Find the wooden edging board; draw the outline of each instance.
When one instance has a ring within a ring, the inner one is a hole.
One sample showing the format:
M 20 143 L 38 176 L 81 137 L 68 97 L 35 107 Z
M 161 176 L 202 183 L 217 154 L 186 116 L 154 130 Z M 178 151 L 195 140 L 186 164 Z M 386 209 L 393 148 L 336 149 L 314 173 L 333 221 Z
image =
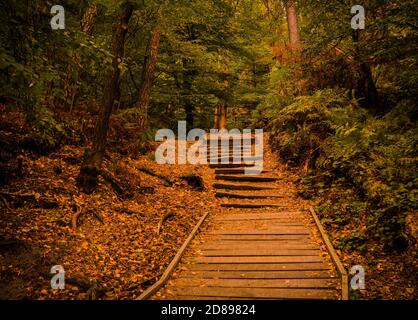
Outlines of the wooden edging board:
M 318 228 L 326 246 L 328 252 L 337 268 L 337 270 L 341 277 L 341 282 L 342 290 L 341 294 L 342 300 L 349 300 L 348 291 L 348 275 L 332 245 L 332 244 L 327 235 L 320 221 L 313 208 L 314 207 L 308 207 L 316 224 Z
M 195 235 L 206 218 L 208 214 L 208 212 L 203 215 L 194 228 L 188 237 L 180 248 L 159 280 L 151 286 L 144 291 L 136 300 L 146 300 L 162 287 L 167 281 L 169 277 L 174 270 L 178 264 L 185 250 Z

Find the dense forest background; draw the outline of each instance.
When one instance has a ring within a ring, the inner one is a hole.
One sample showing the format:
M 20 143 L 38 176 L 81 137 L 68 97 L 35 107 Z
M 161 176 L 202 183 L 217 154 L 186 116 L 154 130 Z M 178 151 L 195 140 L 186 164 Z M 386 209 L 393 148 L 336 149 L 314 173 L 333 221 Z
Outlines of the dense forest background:
M 418 129 L 417 125 L 418 73 L 418 2 L 414 0 L 395 1 L 365 0 L 359 3 L 349 0 L 316 1 L 312 0 L 272 0 L 120 1 L 114 0 L 80 1 L 64 0 L 60 3 L 65 9 L 65 30 L 51 30 L 51 1 L 16 1 L 0 0 L 0 102 L 1 184 L 5 185 L 19 174 L 22 150 L 43 154 L 50 154 L 66 144 L 86 148 L 77 181 L 81 190 L 90 193 L 95 189 L 103 158 L 108 150 L 135 158 L 152 149 L 155 131 L 162 128 L 177 129 L 177 120 L 186 120 L 189 128 L 207 129 L 218 126 L 226 113 L 226 128 L 262 128 L 269 132 L 271 145 L 286 165 L 300 172 L 300 196 L 317 201 L 320 216 L 331 234 L 335 233 L 334 245 L 343 252 L 377 252 L 383 256 L 396 256 L 406 276 L 416 278 L 417 256 L 417 193 Z M 364 5 L 367 22 L 364 30 L 353 30 L 350 25 L 352 15 L 349 10 L 356 4 Z M 378 259 L 367 262 L 378 265 Z

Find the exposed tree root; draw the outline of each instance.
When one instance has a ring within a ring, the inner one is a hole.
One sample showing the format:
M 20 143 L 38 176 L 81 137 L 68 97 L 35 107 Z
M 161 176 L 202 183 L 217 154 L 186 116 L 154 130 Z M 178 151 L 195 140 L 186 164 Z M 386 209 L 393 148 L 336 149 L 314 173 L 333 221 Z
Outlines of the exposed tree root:
M 130 215 L 143 215 L 143 213 L 138 211 L 134 211 L 124 207 L 120 208 L 116 208 L 116 211 L 122 213 L 124 213 Z
M 80 217 L 84 212 L 79 206 L 75 205 L 77 208 L 75 213 L 73 214 L 71 223 L 73 230 L 76 230 L 78 226 L 77 224 L 78 220 Z M 103 224 L 104 222 L 104 220 L 101 214 L 94 210 L 90 210 L 86 213 L 92 213 L 95 218 Z
M 104 179 L 107 182 L 111 185 L 114 190 L 118 195 L 118 196 L 122 196 L 126 195 L 126 191 L 121 187 L 121 183 L 114 177 L 113 178 L 112 174 L 104 170 L 101 170 L 99 173 Z
M 167 177 L 160 174 L 156 173 L 153 171 L 145 167 L 138 167 L 137 169 L 140 171 L 164 181 L 166 185 L 170 186 L 174 184 L 174 181 L 171 179 Z
M 0 192 L 0 195 L 4 203 L 7 204 L 8 209 L 10 209 L 10 205 L 8 204 L 7 199 L 12 202 L 16 204 L 21 206 L 28 202 L 34 204 L 39 207 L 45 209 L 54 209 L 59 207 L 59 203 L 54 200 L 49 199 L 45 197 L 39 197 L 34 194 L 20 194 L 14 193 Z
M 168 213 L 167 213 L 160 219 L 157 230 L 157 235 L 160 235 L 161 229 L 164 222 L 169 219 L 175 216 L 175 213 L 170 212 Z

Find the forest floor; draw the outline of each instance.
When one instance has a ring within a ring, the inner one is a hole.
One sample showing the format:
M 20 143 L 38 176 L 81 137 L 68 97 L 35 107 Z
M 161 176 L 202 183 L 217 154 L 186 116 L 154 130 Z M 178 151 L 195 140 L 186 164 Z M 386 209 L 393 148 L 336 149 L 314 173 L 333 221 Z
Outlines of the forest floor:
M 112 152 L 108 152 L 103 166 L 124 185 L 129 194 L 117 195 L 110 184 L 102 179 L 95 193 L 88 195 L 80 192 L 76 186 L 76 178 L 78 174 L 84 149 L 75 145 L 66 145 L 45 155 L 26 150 L 21 151 L 22 174 L 6 180 L 0 187 L 0 289 L 0 299 L 135 299 L 161 275 L 196 223 L 205 212 L 216 215 L 220 209 L 220 201 L 215 198 L 212 186 L 214 179 L 213 170 L 205 166 L 179 165 L 158 165 L 153 158 L 153 152 L 135 159 Z M 356 294 L 355 298 L 378 299 L 408 299 L 414 296 L 413 276 L 405 277 L 404 270 L 400 270 L 402 256 L 372 252 L 362 255 L 357 252 L 339 252 L 340 257 L 347 270 L 357 263 L 366 266 L 366 290 Z M 61 265 L 65 268 L 66 290 L 51 290 L 51 268 L 55 265 Z M 194 190 L 181 176 L 191 173 L 202 176 L 205 187 L 203 191 Z M 275 159 L 281 177 L 297 188 L 298 173 L 287 169 Z M 5 136 L 15 135 L 19 128 L 6 128 L 3 114 L 0 135 Z M 140 170 L 145 168 L 169 179 L 153 176 Z M 80 215 L 75 230 L 72 221 L 78 211 Z M 168 218 L 162 222 L 159 234 L 159 225 L 164 217 Z M 339 237 L 329 230 L 333 237 Z

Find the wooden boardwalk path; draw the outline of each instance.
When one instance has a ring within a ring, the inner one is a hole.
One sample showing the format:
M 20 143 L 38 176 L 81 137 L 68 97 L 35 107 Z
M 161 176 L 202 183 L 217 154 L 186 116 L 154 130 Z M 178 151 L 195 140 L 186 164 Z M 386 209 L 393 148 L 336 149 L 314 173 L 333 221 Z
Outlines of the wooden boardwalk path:
M 204 227 L 184 255 L 179 266 L 171 276 L 167 284 L 154 299 L 313 299 L 342 299 L 341 278 L 321 239 L 308 211 L 300 207 L 287 183 L 282 182 L 268 169 L 257 175 L 244 175 L 244 165 L 216 164 L 211 166 L 215 171 L 215 180 L 213 186 L 216 190 L 216 197 L 221 200 L 221 209 L 218 215 L 207 219 Z

